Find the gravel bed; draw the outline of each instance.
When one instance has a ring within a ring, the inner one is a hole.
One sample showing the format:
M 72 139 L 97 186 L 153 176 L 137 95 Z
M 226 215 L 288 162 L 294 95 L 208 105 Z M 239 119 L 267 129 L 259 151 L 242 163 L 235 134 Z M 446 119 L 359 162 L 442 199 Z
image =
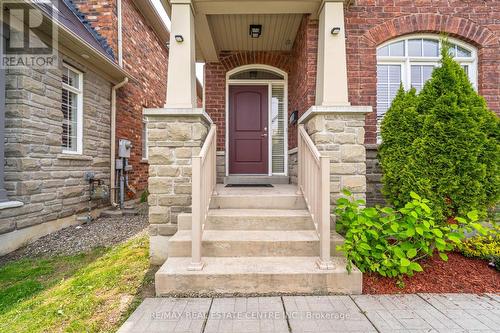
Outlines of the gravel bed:
M 137 204 L 138 215 L 132 216 L 106 217 L 99 218 L 88 224 L 84 224 L 79 226 L 72 226 L 45 236 L 32 243 L 31 243 L 0 258 L 0 266 L 8 262 L 25 258 L 49 257 L 59 255 L 71 255 L 83 252 L 87 252 L 97 247 L 109 247 L 124 241 L 144 231 L 148 225 L 147 204 Z

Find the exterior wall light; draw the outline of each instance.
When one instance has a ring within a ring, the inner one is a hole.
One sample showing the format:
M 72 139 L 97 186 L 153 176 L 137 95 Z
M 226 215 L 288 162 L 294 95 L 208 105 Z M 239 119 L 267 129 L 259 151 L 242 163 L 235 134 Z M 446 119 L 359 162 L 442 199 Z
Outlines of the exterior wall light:
M 334 35 L 338 35 L 340 32 L 341 28 L 339 27 L 333 27 L 331 31 L 331 34 Z
M 261 36 L 262 30 L 262 25 L 257 25 L 251 24 L 249 30 L 249 34 L 251 37 L 252 38 L 258 38 Z
M 175 35 L 175 39 L 178 43 L 182 43 L 184 40 L 183 36 L 181 35 Z

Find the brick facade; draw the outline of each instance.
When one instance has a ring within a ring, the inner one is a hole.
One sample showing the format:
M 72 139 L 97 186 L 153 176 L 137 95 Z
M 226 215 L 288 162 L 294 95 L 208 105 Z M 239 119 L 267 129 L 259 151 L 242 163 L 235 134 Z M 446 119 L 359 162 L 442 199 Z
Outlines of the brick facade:
M 140 163 L 144 155 L 142 151 L 142 138 L 143 120 L 142 111 L 144 107 L 150 108 L 161 107 L 165 104 L 166 92 L 168 57 L 168 49 L 161 42 L 150 26 L 146 25 L 145 20 L 131 0 L 122 0 L 123 30 L 123 55 L 124 69 L 137 80 L 128 84 L 119 90 L 117 96 L 117 130 L 116 134 L 117 140 L 124 138 L 132 141 L 133 146 L 130 161 L 133 167 L 131 174 L 131 184 L 139 191 L 146 189 L 148 178 L 148 163 Z
M 129 139 L 133 145 L 130 161 L 133 167 L 130 177 L 130 183 L 138 192 L 143 190 L 147 187 L 148 165 L 143 159 L 142 142 L 143 121 L 142 108 L 150 108 L 161 107 L 165 104 L 168 60 L 168 50 L 148 24 L 132 0 L 122 0 L 122 41 L 124 69 L 135 78 L 117 92 L 117 108 L 116 139 Z M 76 3 L 80 11 L 86 15 L 86 19 L 90 21 L 93 27 L 106 38 L 117 56 L 117 31 L 116 0 L 103 0 L 83 1 L 77 0 Z
M 352 105 L 370 105 L 376 110 L 376 50 L 377 46 L 391 39 L 407 34 L 428 32 L 438 34 L 443 33 L 471 44 L 478 48 L 478 83 L 479 93 L 485 97 L 490 108 L 500 114 L 500 45 L 499 41 L 500 19 L 500 2 L 494 1 L 471 0 L 467 1 L 459 0 L 448 1 L 442 0 L 420 0 L 416 1 L 406 0 L 356 0 L 345 11 L 345 19 L 347 39 L 348 80 L 349 88 L 349 99 Z M 366 124 L 366 143 L 376 143 L 376 112 L 367 115 Z

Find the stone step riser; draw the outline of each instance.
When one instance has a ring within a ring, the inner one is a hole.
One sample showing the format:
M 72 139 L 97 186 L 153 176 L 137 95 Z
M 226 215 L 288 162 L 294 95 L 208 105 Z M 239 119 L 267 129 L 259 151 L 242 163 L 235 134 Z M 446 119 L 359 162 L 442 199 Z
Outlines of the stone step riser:
M 267 257 L 257 258 L 212 258 L 206 257 L 204 260 L 205 266 L 202 271 L 187 271 L 190 258 L 169 258 L 155 276 L 155 283 L 157 296 L 219 295 L 259 295 L 282 294 L 326 294 L 330 293 L 345 294 L 360 294 L 362 290 L 362 273 L 356 268 L 349 274 L 345 267 L 345 259 L 338 258 L 334 259 L 334 270 L 319 270 L 315 263 L 316 258 L 293 257 L 280 259 Z
M 298 256 L 311 257 L 318 256 L 319 252 L 319 241 L 202 241 L 202 252 L 203 256 L 212 257 L 269 257 L 277 256 L 281 257 L 294 256 Z M 170 241 L 168 249 L 169 257 L 191 257 L 191 241 Z M 331 256 L 342 256 L 342 253 L 336 250 L 336 245 L 342 244 L 338 241 L 331 241 Z
M 303 197 L 299 195 L 295 195 L 257 196 L 245 196 L 214 196 L 211 201 L 210 208 L 215 209 L 288 209 L 301 210 L 307 208 Z
M 250 295 L 302 294 L 324 295 L 333 293 L 336 294 L 361 294 L 362 275 L 345 273 L 333 275 L 287 274 L 261 275 L 257 274 L 236 275 L 234 274 L 206 276 L 157 276 L 155 281 L 157 296 L 161 297 L 164 296 L 205 295 L 215 295 L 219 296 L 224 295 L 230 296 L 235 294 L 243 296 Z M 206 283 L 208 279 L 211 283 Z
M 205 230 L 267 230 L 271 231 L 276 230 L 288 231 L 297 230 L 314 230 L 314 225 L 310 216 L 263 216 L 235 215 L 209 215 L 205 226 Z M 191 215 L 183 214 L 178 216 L 178 222 L 179 230 L 191 230 Z

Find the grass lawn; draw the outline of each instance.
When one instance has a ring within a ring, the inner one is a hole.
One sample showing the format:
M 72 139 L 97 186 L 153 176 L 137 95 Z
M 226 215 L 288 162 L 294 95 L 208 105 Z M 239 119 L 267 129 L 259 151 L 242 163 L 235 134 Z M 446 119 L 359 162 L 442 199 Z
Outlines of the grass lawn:
M 0 332 L 114 332 L 142 300 L 146 291 L 151 288 L 155 269 L 149 267 L 147 236 L 139 236 L 111 248 L 95 249 L 89 253 L 33 260 L 29 259 L 20 260 L 0 267 Z

